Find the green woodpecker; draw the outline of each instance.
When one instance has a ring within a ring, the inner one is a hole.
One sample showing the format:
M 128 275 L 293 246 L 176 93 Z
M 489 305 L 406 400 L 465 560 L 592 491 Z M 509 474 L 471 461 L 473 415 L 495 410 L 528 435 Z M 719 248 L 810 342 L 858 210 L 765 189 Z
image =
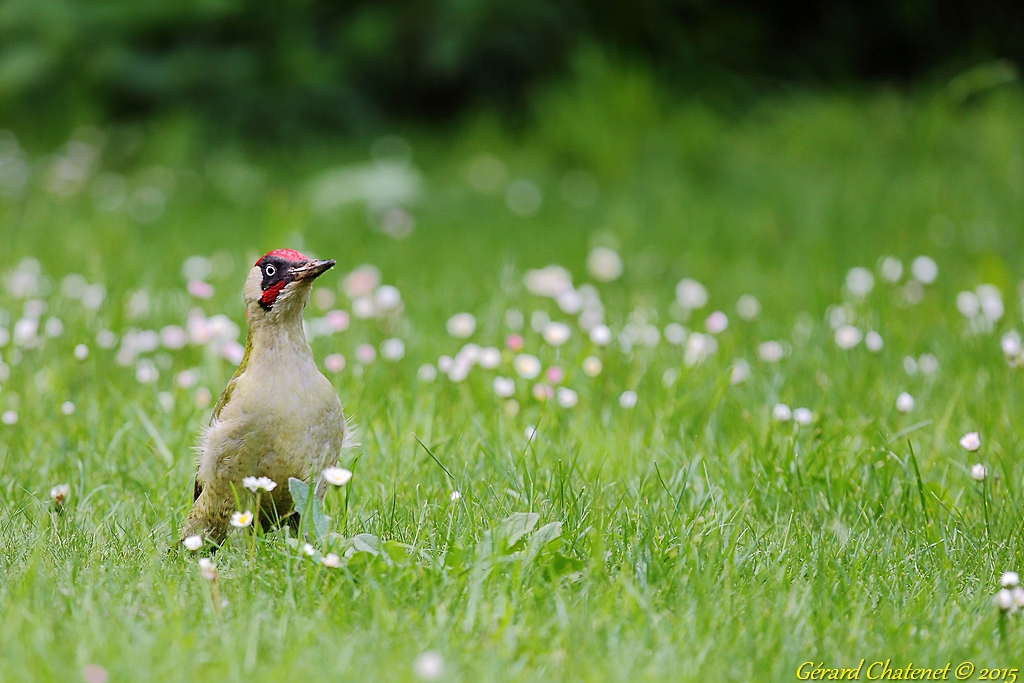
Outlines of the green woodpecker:
M 244 288 L 248 332 L 244 357 L 214 408 L 210 423 L 202 435 L 194 492 L 194 503 L 182 527 L 182 538 L 199 534 L 217 543 L 224 541 L 230 516 L 240 503 L 245 506 L 248 493 L 242 486 L 244 476 L 268 477 L 278 484 L 271 493 L 263 493 L 257 516 L 269 523 L 288 517 L 294 510 L 287 482 L 290 477 L 317 483 L 317 495 L 325 493 L 320 474 L 324 467 L 335 464 L 346 443 L 348 431 L 339 398 L 329 380 L 318 370 L 304 332 L 302 314 L 309 297 L 314 279 L 335 265 L 335 261 L 309 259 L 293 249 L 271 251 L 258 260 L 249 273 Z

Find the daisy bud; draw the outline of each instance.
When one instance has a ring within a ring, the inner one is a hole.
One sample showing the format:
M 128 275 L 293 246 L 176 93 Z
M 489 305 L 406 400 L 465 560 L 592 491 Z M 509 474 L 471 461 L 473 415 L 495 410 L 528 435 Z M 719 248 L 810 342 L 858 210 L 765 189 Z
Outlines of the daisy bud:
M 965 449 L 971 452 L 977 451 L 980 447 L 981 443 L 979 434 L 976 432 L 970 432 L 961 437 L 959 444 Z

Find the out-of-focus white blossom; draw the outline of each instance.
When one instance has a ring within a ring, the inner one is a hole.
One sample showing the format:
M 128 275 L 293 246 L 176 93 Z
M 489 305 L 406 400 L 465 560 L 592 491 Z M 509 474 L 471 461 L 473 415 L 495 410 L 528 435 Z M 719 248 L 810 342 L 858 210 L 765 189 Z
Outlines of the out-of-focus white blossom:
M 623 268 L 622 260 L 617 252 L 611 249 L 604 247 L 598 247 L 591 251 L 587 260 L 587 266 L 588 270 L 595 279 L 604 282 L 609 282 L 615 280 L 621 275 Z
M 696 280 L 689 278 L 685 278 L 678 283 L 675 291 L 677 302 L 685 309 L 698 309 L 703 307 L 708 302 L 708 293 L 704 286 Z
M 918 256 L 913 261 L 911 265 L 911 273 L 916 280 L 923 284 L 930 284 L 934 282 L 938 274 L 938 267 L 934 260 L 927 256 Z

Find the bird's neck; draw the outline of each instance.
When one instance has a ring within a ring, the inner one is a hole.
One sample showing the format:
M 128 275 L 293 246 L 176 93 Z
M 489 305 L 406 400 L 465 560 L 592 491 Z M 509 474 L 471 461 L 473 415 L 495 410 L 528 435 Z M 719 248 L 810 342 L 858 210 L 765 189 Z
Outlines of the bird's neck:
M 244 365 L 285 364 L 294 361 L 312 361 L 312 353 L 303 328 L 301 314 L 294 316 L 282 317 L 272 322 L 265 321 L 261 324 L 250 324 L 247 336 L 245 357 L 243 361 Z

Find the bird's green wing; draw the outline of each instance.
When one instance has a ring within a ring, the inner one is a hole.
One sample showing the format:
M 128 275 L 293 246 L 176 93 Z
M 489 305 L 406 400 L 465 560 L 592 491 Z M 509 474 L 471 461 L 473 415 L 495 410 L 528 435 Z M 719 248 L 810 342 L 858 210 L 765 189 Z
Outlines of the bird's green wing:
M 233 375 L 225 387 L 215 407 L 211 416 L 210 425 L 218 419 L 223 408 L 229 401 L 239 378 L 246 371 L 248 364 L 252 345 L 251 339 L 247 336 L 245 351 L 241 362 L 236 369 Z
M 249 360 L 251 348 L 251 339 L 247 336 L 245 351 L 243 358 L 225 387 L 213 410 L 209 425 L 212 426 L 214 422 L 219 419 L 221 412 L 224 407 L 230 400 L 239 378 L 246 371 Z M 194 486 L 194 501 L 199 497 L 202 491 L 202 486 L 198 480 L 198 464 L 197 467 L 197 474 Z

